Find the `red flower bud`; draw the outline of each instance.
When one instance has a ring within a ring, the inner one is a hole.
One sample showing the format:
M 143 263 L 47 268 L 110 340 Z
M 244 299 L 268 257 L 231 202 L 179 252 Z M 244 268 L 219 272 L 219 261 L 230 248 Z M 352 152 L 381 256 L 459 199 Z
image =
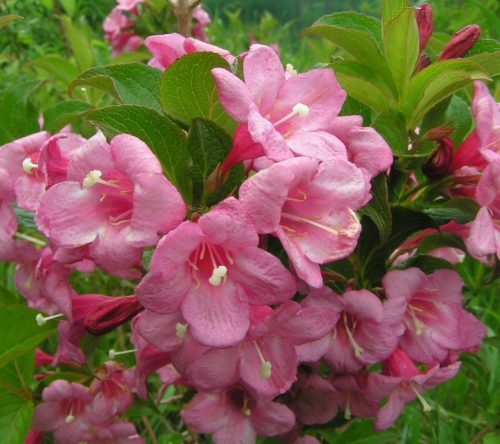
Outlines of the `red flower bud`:
M 427 3 L 423 3 L 417 7 L 416 12 L 416 18 L 419 34 L 419 48 L 421 53 L 425 48 L 432 34 L 434 29 L 433 22 L 433 14 L 431 6 Z
M 417 375 L 422 373 L 415 365 L 409 357 L 404 351 L 400 349 L 396 349 L 392 355 L 382 363 L 383 373 L 390 376 L 402 377 L 401 376 L 409 379 Z
M 463 57 L 467 52 L 475 43 L 478 39 L 480 35 L 480 27 L 477 25 L 468 25 L 462 29 L 457 32 L 452 38 L 448 44 L 444 49 L 439 59 L 440 61 L 450 59 Z
M 108 300 L 97 305 L 95 309 L 88 313 L 84 319 L 84 325 L 88 332 L 94 335 L 99 336 L 109 332 L 115 328 L 131 319 L 137 314 L 141 312 L 144 308 L 134 296 L 126 296 L 122 297 L 115 297 Z
M 430 56 L 429 56 L 425 54 L 421 54 L 418 61 L 418 71 L 420 71 L 422 70 L 431 64 L 432 60 L 431 60 Z
M 433 154 L 422 167 L 422 170 L 426 176 L 432 179 L 438 179 L 448 175 L 453 153 L 453 143 L 450 138 L 444 137 L 437 141 L 437 147 Z
M 35 353 L 35 367 L 38 368 L 42 366 L 48 365 L 52 365 L 53 359 L 54 361 L 54 356 L 48 354 L 38 348 L 36 348 Z

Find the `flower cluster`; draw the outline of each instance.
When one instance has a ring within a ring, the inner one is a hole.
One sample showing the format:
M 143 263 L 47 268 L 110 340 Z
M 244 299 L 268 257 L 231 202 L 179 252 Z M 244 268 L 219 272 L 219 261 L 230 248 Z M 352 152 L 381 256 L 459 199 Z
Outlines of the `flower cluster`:
M 314 442 L 314 438 L 299 438 L 304 425 L 329 423 L 342 409 L 344 417 L 374 417 L 377 430 L 392 426 L 406 403 L 418 399 L 426 411 L 432 407 L 422 393 L 453 377 L 460 368 L 459 353 L 478 349 L 487 331 L 480 321 L 462 307 L 462 280 L 455 271 L 442 269 L 426 275 L 419 268 L 394 269 L 385 274 L 380 288 L 365 289 L 351 281 L 334 293 L 325 265 L 349 257 L 356 249 L 362 228 L 358 212 L 371 201 L 371 179 L 389 172 L 394 159 L 389 146 L 373 128 L 364 127 L 361 116 L 339 115 L 346 96 L 331 69 L 321 68 L 298 74 L 291 65 L 284 69 L 274 49 L 255 44 L 243 56 L 243 78 L 224 68 L 211 70 L 223 108 L 238 123 L 231 152 L 218 169 L 222 177 L 242 161 L 248 173 L 236 192 L 209 208 L 188 208 L 174 185 L 164 176 L 162 166 L 147 144 L 126 133 L 107 140 L 100 131 L 88 140 L 66 131 L 52 136 L 44 131 L 10 143 L 0 148 L 0 259 L 17 263 L 15 283 L 30 306 L 46 314 L 35 317 L 40 325 L 59 317 L 59 348 L 53 358 L 40 354 L 46 364 L 85 365 L 87 357 L 79 345 L 84 334 L 101 335 L 130 320 L 136 363 L 130 370 L 113 361 L 121 352 L 113 352 L 88 386 L 56 379 L 43 390 L 43 402 L 35 408 L 34 430 L 53 433 L 58 443 L 141 443 L 134 426 L 119 419 L 133 403 L 133 396 L 148 397 L 147 377 L 156 371 L 166 385 L 177 384 L 197 392 L 181 413 L 186 424 L 198 433 L 211 433 L 215 443 L 254 443 L 257 436 L 283 436 L 290 442 Z M 480 258 L 500 252 L 500 203 L 499 110 L 484 84 L 476 82 L 473 109 L 477 129 L 454 155 L 449 172 L 460 179 L 459 168 L 475 167 L 474 174 L 482 173 L 473 193 L 481 207 L 466 239 L 470 252 Z M 215 51 L 231 63 L 235 59 L 227 51 L 175 34 L 151 37 L 145 41 L 155 58 L 149 64 L 164 69 L 188 52 Z M 69 279 L 72 273 L 92 273 L 96 267 L 122 279 L 138 279 L 132 295 L 77 294 Z M 121 1 L 106 25 L 110 38 L 118 38 L 130 25 L 122 10 L 135 11 L 139 2 Z M 36 226 L 44 238 L 19 232 L 15 211 L 33 212 Z M 472 151 L 484 160 L 467 163 Z M 149 248 L 155 248 L 148 263 L 144 259 Z

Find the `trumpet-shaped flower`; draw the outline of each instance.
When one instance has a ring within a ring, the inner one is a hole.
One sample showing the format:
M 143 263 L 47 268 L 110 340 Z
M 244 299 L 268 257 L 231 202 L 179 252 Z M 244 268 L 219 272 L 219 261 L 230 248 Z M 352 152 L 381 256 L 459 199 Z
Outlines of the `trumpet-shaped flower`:
M 166 233 L 177 226 L 185 216 L 186 208 L 178 191 L 163 175 L 159 161 L 142 141 L 130 135 L 116 136 L 108 146 L 102 134 L 97 134 L 73 154 L 68 170 L 68 180 L 56 184 L 48 190 L 41 203 L 36 219 L 39 229 L 58 246 L 71 248 L 89 245 L 89 256 L 104 270 L 122 277 L 138 277 L 143 248 L 156 244 L 159 233 Z
M 364 205 L 370 197 L 369 190 L 369 183 L 365 174 L 352 163 L 340 159 L 322 162 L 305 157 L 300 157 L 277 163 L 251 177 L 243 183 L 240 189 L 240 200 L 259 233 L 274 233 L 281 241 L 299 277 L 315 288 L 320 288 L 323 284 L 319 265 L 346 257 L 354 250 L 361 230 L 361 225 L 354 211 Z
M 249 305 L 276 304 L 292 297 L 296 288 L 294 279 L 276 257 L 258 247 L 258 235 L 236 199 L 228 198 L 199 219 L 197 223 L 187 221 L 165 236 L 159 243 L 152 257 L 150 271 L 136 289 L 136 295 L 146 309 L 159 314 L 172 314 L 180 309 L 195 339 L 204 345 L 220 347 L 233 345 L 240 342 L 245 336 L 249 327 Z
M 449 351 L 456 351 L 477 348 L 486 334 L 486 327 L 471 314 L 464 310 L 461 305 L 462 298 L 461 291 L 464 284 L 457 272 L 450 270 L 438 270 L 428 276 L 415 267 L 404 270 L 396 270 L 388 272 L 383 280 L 387 300 L 385 304 L 388 322 L 392 323 L 394 330 L 400 330 L 403 334 L 399 340 L 399 347 L 405 351 L 415 361 L 428 364 L 442 362 L 447 358 Z

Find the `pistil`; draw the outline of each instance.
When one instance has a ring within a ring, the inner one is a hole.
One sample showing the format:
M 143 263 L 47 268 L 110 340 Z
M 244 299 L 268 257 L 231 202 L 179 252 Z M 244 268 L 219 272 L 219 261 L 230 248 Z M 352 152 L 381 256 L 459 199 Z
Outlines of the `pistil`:
M 292 109 L 292 112 L 291 112 L 273 124 L 274 128 L 294 117 L 298 115 L 302 118 L 307 116 L 310 112 L 310 108 L 306 105 L 301 103 L 297 103 Z
M 272 373 L 272 363 L 264 358 L 263 354 L 259 346 L 256 341 L 253 341 L 253 343 L 257 352 L 259 359 L 261 363 L 261 370 L 260 374 L 263 379 L 267 379 L 271 377 Z
M 136 349 L 132 349 L 123 351 L 115 351 L 114 349 L 110 349 L 108 352 L 108 355 L 109 359 L 113 360 L 117 357 L 116 356 L 128 354 L 137 352 L 136 351 Z
M 36 315 L 35 319 L 38 325 L 39 326 L 43 326 L 47 321 L 59 318 L 65 316 L 61 313 L 51 316 L 45 317 L 40 313 Z
M 93 186 L 97 183 L 108 186 L 116 188 L 120 188 L 117 184 L 111 181 L 107 181 L 100 178 L 102 177 L 102 172 L 99 170 L 91 170 L 84 179 L 83 181 L 83 185 L 87 188 L 91 188 Z
M 424 412 L 428 412 L 432 410 L 432 406 L 426 401 L 418 390 L 413 383 L 410 383 L 411 388 L 416 395 L 420 402 L 422 406 Z
M 31 158 L 27 157 L 29 158 L 24 159 L 22 163 L 22 167 L 25 173 L 31 175 L 34 168 L 38 168 L 40 166 L 37 164 L 32 162 Z

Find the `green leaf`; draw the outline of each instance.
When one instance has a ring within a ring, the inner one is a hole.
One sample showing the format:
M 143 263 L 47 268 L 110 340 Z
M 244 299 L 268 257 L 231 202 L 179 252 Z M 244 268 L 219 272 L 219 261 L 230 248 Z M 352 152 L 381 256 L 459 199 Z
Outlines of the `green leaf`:
M 466 248 L 463 240 L 458 236 L 452 233 L 448 232 L 439 232 L 441 233 L 428 235 L 419 242 L 418 249 L 419 254 L 426 254 L 436 249 L 446 247 L 450 247 L 460 249 L 466 252 Z
M 330 444 L 386 444 L 395 443 L 396 435 L 394 431 L 390 430 L 382 432 L 375 432 L 373 429 L 373 421 L 369 420 L 361 420 L 357 419 L 352 421 L 341 431 L 322 430 L 321 433 L 325 440 Z
M 500 75 L 500 50 L 495 52 L 487 52 L 480 54 L 474 55 L 466 59 L 478 64 L 491 78 Z
M 94 63 L 94 55 L 90 40 L 82 28 L 73 23 L 70 17 L 65 16 L 61 16 L 60 19 L 63 25 L 65 35 L 73 53 L 80 72 L 84 71 L 92 67 Z
M 0 29 L 1 29 L 7 25 L 9 23 L 16 20 L 20 20 L 24 18 L 22 16 L 14 15 L 3 15 L 5 16 L 0 16 Z
M 0 145 L 7 143 L 11 141 L 39 131 L 38 117 L 38 113 L 30 99 L 34 92 L 39 88 L 42 83 L 37 81 L 32 81 L 19 84 L 3 92 L 3 94 L 0 99 Z
M 73 63 L 57 55 L 47 55 L 32 61 L 31 64 L 43 70 L 49 74 L 51 78 L 59 81 L 67 87 L 78 75 L 80 71 L 78 69 Z
M 397 108 L 398 106 L 393 97 L 391 92 L 384 84 L 374 73 L 372 69 L 360 63 L 353 61 L 333 62 L 333 65 L 336 78 L 349 95 L 358 101 L 367 105 L 376 112 L 382 112 L 390 108 Z
M 0 442 L 7 444 L 23 444 L 31 426 L 34 406 L 32 401 L 28 401 L 12 394 L 8 391 L 0 389 Z
M 500 42 L 493 39 L 489 39 L 479 38 L 474 44 L 470 50 L 466 53 L 465 57 L 470 57 L 474 55 L 485 53 L 495 53 L 500 51 Z
M 450 136 L 456 146 L 460 145 L 469 133 L 473 125 L 472 115 L 470 106 L 463 99 L 456 95 L 454 95 L 451 99 L 449 106 L 447 108 L 445 117 L 447 122 L 451 122 L 451 125 L 454 131 Z
M 415 68 L 419 55 L 419 37 L 414 8 L 404 8 L 394 17 L 390 21 L 384 22 L 384 44 L 386 59 L 397 89 L 400 93 L 405 90 L 410 80 Z
M 75 0 L 59 0 L 65 11 L 69 16 L 73 16 L 75 12 L 76 7 Z
M 78 101 L 67 101 L 65 102 L 61 102 L 46 110 L 44 114 L 44 129 L 51 133 L 56 133 L 67 125 L 75 122 L 83 118 L 89 111 L 93 109 L 91 106 L 84 102 Z
M 35 319 L 38 312 L 26 307 L 18 307 L 6 305 L 0 305 L 0 325 L 2 325 L 2 334 L 0 337 L 0 367 L 4 366 L 5 364 L 32 349 L 41 342 L 56 331 L 57 322 L 53 321 L 48 321 L 44 326 L 38 326 Z
M 163 73 L 159 70 L 140 63 L 131 63 L 129 64 L 104 66 L 91 69 L 85 72 L 77 79 L 70 84 L 69 93 L 71 95 L 77 86 L 90 86 L 105 92 L 124 104 L 129 105 L 140 105 L 149 107 L 157 111 L 161 111 L 161 107 L 159 99 L 160 95 L 160 80 Z
M 412 157 L 415 155 L 408 150 L 408 141 L 406 129 L 406 121 L 405 117 L 401 112 L 394 110 L 388 110 L 376 116 L 371 125 L 374 128 L 379 132 L 389 145 L 394 155 L 402 157 Z
M 401 14 L 402 10 L 406 8 L 410 7 L 409 0 L 382 0 L 382 21 L 385 26 L 389 22 Z
M 439 258 L 431 256 L 425 255 L 416 255 L 396 267 L 398 269 L 405 269 L 413 267 L 416 267 L 423 271 L 426 274 L 431 274 L 435 271 L 439 269 L 454 269 L 454 266 L 449 261 Z
M 230 151 L 232 146 L 232 140 L 230 136 L 214 123 L 210 121 L 202 119 L 194 119 L 191 126 L 186 146 L 192 160 L 191 175 L 193 182 L 193 199 L 195 202 L 203 200 L 206 180 L 219 164 L 226 158 Z
M 189 156 L 185 147 L 186 139 L 181 129 L 169 119 L 150 108 L 134 105 L 123 105 L 119 106 L 110 106 L 92 112 L 89 116 L 89 121 L 99 127 L 109 137 L 124 133 L 133 135 L 144 141 L 159 159 L 164 169 L 165 174 L 181 193 L 186 201 L 190 203 L 192 191 L 192 184 L 188 174 Z
M 33 377 L 35 364 L 35 349 L 33 348 L 16 359 L 12 360 L 7 364 L 0 368 L 0 390 L 7 390 L 19 397 L 27 399 L 31 399 L 30 385 L 33 381 Z
M 380 50 L 378 41 L 374 36 L 377 32 L 380 36 L 380 30 L 374 31 L 374 25 L 372 20 L 367 17 L 360 14 L 350 13 L 335 13 L 331 15 L 323 17 L 316 22 L 309 28 L 304 31 L 304 35 L 317 35 L 325 38 L 333 42 L 356 59 L 359 63 L 363 64 L 373 72 L 377 72 L 382 79 L 391 87 L 392 86 L 390 73 L 388 69 L 387 64 Z M 370 26 L 366 25 L 370 22 Z
M 486 72 L 477 64 L 465 59 L 451 59 L 432 64 L 420 72 L 411 80 L 407 90 L 402 99 L 403 108 L 408 121 L 408 127 L 412 129 L 417 127 L 425 114 L 438 103 L 464 87 L 472 83 L 473 80 L 484 80 L 489 78 Z
M 219 100 L 216 85 L 210 70 L 218 67 L 229 69 L 229 65 L 223 58 L 216 54 L 207 52 L 199 52 L 186 55 L 179 59 L 166 70 L 162 77 L 160 91 L 160 100 L 164 111 L 170 116 L 182 122 L 187 125 L 191 124 L 192 119 L 199 118 L 211 120 L 229 133 L 233 134 L 236 124 L 224 110 Z
M 372 180 L 372 198 L 368 205 L 362 208 L 361 213 L 370 217 L 377 227 L 379 233 L 379 237 L 382 243 L 386 242 L 391 232 L 392 226 L 392 215 L 390 209 L 388 198 L 387 177 L 385 174 L 381 174 Z
M 464 224 L 473 221 L 479 209 L 479 205 L 473 199 L 467 198 L 457 198 L 445 202 L 441 204 L 434 204 L 421 210 L 433 219 L 439 226 L 447 223 L 451 220 L 455 220 L 458 224 Z
M 367 106 L 351 96 L 349 94 L 345 101 L 339 114 L 340 116 L 349 115 L 361 115 L 363 118 L 364 125 L 369 125 L 371 121 L 371 109 Z

